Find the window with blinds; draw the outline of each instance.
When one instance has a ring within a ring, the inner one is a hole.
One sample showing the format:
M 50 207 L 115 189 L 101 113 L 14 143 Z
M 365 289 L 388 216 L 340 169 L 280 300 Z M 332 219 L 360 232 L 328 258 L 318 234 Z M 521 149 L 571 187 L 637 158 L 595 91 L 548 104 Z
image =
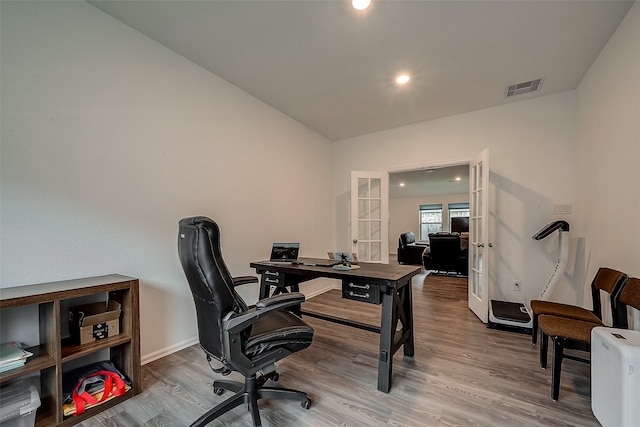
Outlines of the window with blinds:
M 419 215 L 420 223 L 420 233 L 419 240 L 424 241 L 429 241 L 428 237 L 429 233 L 436 233 L 442 231 L 442 204 L 430 204 L 428 205 L 420 205 Z

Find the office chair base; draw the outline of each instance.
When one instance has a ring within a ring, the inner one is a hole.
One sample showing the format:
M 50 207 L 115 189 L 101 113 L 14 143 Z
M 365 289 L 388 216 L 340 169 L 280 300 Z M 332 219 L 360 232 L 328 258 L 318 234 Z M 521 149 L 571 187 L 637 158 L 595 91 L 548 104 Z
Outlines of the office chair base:
M 308 410 L 311 406 L 311 402 L 306 393 L 301 391 L 283 388 L 267 387 L 263 386 L 266 381 L 274 376 L 277 378 L 277 374 L 271 375 L 258 377 L 254 375 L 245 379 L 245 384 L 233 381 L 221 380 L 214 381 L 213 390 L 216 395 L 220 395 L 226 390 L 234 392 L 234 396 L 231 397 L 204 414 L 190 426 L 193 427 L 201 427 L 206 425 L 215 419 L 244 403 L 248 405 L 248 409 L 252 416 L 254 427 L 261 427 L 261 421 L 259 413 L 258 400 L 263 399 L 294 400 L 300 401 L 302 407 Z

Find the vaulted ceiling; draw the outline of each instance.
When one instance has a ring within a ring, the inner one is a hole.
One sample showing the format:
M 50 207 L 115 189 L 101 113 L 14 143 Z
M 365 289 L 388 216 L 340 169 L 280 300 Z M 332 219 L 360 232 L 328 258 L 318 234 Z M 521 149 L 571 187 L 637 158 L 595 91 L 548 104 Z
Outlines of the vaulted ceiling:
M 337 140 L 428 120 L 575 89 L 630 7 L 633 1 L 548 1 L 526 0 L 494 1 L 374 1 L 366 11 L 355 11 L 348 0 L 236 1 L 178 1 L 94 0 L 91 4 L 330 139 Z M 538 91 L 506 98 L 508 85 L 542 78 Z M 399 72 L 406 72 L 412 78 L 406 85 L 398 86 L 393 80 Z

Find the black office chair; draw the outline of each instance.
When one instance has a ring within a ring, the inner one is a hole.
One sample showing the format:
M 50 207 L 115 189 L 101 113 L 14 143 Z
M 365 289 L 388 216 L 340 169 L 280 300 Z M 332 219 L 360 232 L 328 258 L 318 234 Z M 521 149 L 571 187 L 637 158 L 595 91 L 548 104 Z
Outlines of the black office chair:
M 203 426 L 241 404 L 246 403 L 253 419 L 254 426 L 261 426 L 258 404 L 258 398 L 299 400 L 304 409 L 309 409 L 312 403 L 305 392 L 263 386 L 270 379 L 275 381 L 279 378 L 275 368 L 275 362 L 310 346 L 314 330 L 286 308 L 299 306 L 306 298 L 300 293 L 286 293 L 258 301 L 255 306 L 248 306 L 233 288 L 240 284 L 257 282 L 256 278 L 247 276 L 234 279 L 230 276 L 221 254 L 219 228 L 215 222 L 205 217 L 183 218 L 179 223 L 178 255 L 193 295 L 197 316 L 199 340 L 209 362 L 214 359 L 221 363 L 221 368 L 212 368 L 214 372 L 226 375 L 235 370 L 245 376 L 245 383 L 217 380 L 213 384 L 214 394 L 221 395 L 226 389 L 237 393 L 201 416 L 192 426 Z

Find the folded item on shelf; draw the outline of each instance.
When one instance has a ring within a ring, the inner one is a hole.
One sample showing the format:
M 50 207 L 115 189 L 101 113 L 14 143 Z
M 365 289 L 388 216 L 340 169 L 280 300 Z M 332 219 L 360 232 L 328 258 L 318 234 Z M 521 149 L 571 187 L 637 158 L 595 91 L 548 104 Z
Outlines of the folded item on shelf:
M 111 361 L 102 361 L 71 370 L 63 374 L 63 409 L 65 416 L 72 415 L 78 415 L 82 413 L 87 409 L 105 402 L 114 398 L 125 394 L 131 387 L 131 383 L 115 366 Z
M 85 399 L 84 404 L 81 403 L 77 406 L 75 401 L 68 403 L 63 403 L 63 412 L 64 416 L 72 416 L 79 415 L 86 410 L 99 405 L 128 392 L 132 388 L 128 385 L 124 383 L 124 393 L 120 394 L 113 394 L 114 388 L 117 392 L 117 388 L 115 384 L 113 386 L 112 393 L 107 395 L 104 399 L 104 389 L 89 395 L 94 399 L 94 403 L 87 403 Z
M 16 363 L 20 361 L 24 363 L 28 357 L 32 356 L 33 354 L 27 351 L 22 348 L 21 344 L 14 342 L 9 342 L 0 344 L 0 367 L 6 365 L 11 365 Z

